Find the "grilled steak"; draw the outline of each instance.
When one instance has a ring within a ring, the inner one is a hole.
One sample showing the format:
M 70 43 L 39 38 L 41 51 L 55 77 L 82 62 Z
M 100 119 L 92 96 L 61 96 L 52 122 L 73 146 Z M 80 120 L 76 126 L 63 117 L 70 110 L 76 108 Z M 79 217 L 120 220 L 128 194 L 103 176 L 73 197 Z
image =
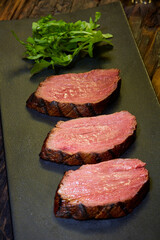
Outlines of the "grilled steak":
M 70 170 L 65 173 L 57 189 L 55 197 L 54 210 L 56 217 L 71 218 L 82 220 L 96 218 L 94 219 L 114 218 L 121 217 L 126 215 L 132 211 L 142 200 L 148 191 L 149 187 L 149 178 L 147 169 L 145 169 L 145 163 L 137 159 L 117 159 L 95 164 L 90 164 L 81 166 L 77 171 Z
M 61 121 L 53 128 L 47 136 L 42 147 L 40 155 L 41 158 L 55 162 L 60 163 L 71 165 L 80 165 L 84 164 L 95 163 L 108 160 L 119 157 L 123 152 L 127 149 L 134 139 L 134 135 L 136 128 L 137 123 L 136 122 L 135 116 L 126 111 L 123 111 L 108 115 L 103 115 L 99 116 L 74 119 L 66 121 L 65 122 Z
M 26 103 L 27 107 L 34 109 L 42 113 L 47 114 L 51 116 L 64 116 L 72 118 L 82 117 L 87 116 L 93 116 L 99 114 L 101 114 L 105 107 L 117 94 L 119 89 L 120 83 L 119 70 L 117 69 L 101 70 L 103 69 L 97 69 L 89 72 L 81 73 L 72 73 L 48 77 L 45 81 L 40 83 L 40 84 L 36 91 L 29 98 Z

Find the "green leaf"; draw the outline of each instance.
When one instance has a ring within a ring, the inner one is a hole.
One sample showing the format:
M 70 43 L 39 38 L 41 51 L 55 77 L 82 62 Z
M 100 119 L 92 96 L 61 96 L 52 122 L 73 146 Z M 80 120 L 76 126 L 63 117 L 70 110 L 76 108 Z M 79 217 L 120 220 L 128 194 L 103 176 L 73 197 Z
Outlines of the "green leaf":
M 16 39 L 16 40 L 22 44 L 22 45 L 26 45 L 26 43 L 20 40 L 14 31 L 11 31 L 13 35 Z
M 86 53 L 91 57 L 93 57 L 93 49 L 96 43 L 104 41 L 107 44 L 112 44 L 111 40 L 113 37 L 113 35 L 109 33 L 103 33 L 99 30 L 96 29 L 101 26 L 97 23 L 101 16 L 101 12 L 96 12 L 94 21 L 90 16 L 89 22 L 79 20 L 75 22 L 70 22 L 68 23 L 62 20 L 53 19 L 51 15 L 46 16 L 41 18 L 36 22 L 32 22 L 32 35 L 27 38 L 26 42 L 21 41 L 16 34 L 12 32 L 17 41 L 24 45 L 25 49 L 26 58 L 31 59 L 35 63 L 31 71 L 32 75 L 50 66 L 54 67 L 55 65 L 66 66 L 70 64 L 75 56 L 79 54 L 82 51 Z
M 28 43 L 33 44 L 35 43 L 34 39 L 32 37 L 28 37 L 27 40 Z
M 103 37 L 108 39 L 109 38 L 113 38 L 113 35 L 108 33 L 104 34 L 102 34 Z
M 49 67 L 50 65 L 54 65 L 53 64 L 52 62 L 48 62 L 44 60 L 42 60 L 42 61 L 38 63 L 38 62 L 34 64 L 33 68 L 31 70 L 31 74 L 34 74 L 39 72 L 43 69 Z
M 72 39 L 71 38 L 70 43 L 79 42 L 83 42 L 87 40 L 89 38 L 85 37 L 77 37 Z
M 100 12 L 96 12 L 95 17 L 95 21 L 93 22 L 97 23 L 97 22 L 100 18 L 101 17 L 101 13 Z
M 42 55 L 44 54 L 38 54 L 34 56 L 32 55 L 27 57 L 27 59 L 34 60 L 38 59 L 44 56 Z

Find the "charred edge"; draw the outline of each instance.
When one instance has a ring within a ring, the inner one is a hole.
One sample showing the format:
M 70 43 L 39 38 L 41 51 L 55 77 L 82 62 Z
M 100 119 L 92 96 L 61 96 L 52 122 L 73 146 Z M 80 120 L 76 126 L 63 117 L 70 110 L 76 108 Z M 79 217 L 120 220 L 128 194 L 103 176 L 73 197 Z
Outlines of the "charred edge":
M 131 136 L 131 143 L 135 141 L 136 137 L 136 133 L 137 125 L 136 128 Z
M 56 107 L 60 115 L 60 116 L 64 116 L 63 112 L 62 112 L 60 107 L 59 106 L 58 102 L 54 101 L 52 101 L 50 105 L 52 106 L 53 105 Z
M 98 163 L 102 162 L 102 157 L 101 159 L 100 154 L 96 153 L 95 152 L 95 157 L 96 163 Z
M 108 150 L 108 151 L 111 155 L 113 159 L 116 158 L 116 154 L 112 151 L 114 150 L 109 149 L 111 150 Z
M 39 104 L 41 107 L 45 107 L 46 106 L 44 100 L 41 98 L 39 98 Z
M 115 204 L 111 204 L 110 207 L 110 208 L 107 212 L 108 218 L 113 218 L 112 213 L 111 215 L 111 211 L 115 206 Z
M 76 155 L 75 153 L 75 158 L 78 160 L 80 165 L 83 164 L 84 164 L 84 162 L 80 154 L 78 152 Z
M 119 205 L 121 209 L 122 209 L 126 216 L 127 214 L 128 216 L 129 212 L 127 208 L 126 209 L 126 204 L 122 202 L 119 202 Z
M 121 78 L 118 82 L 116 89 L 111 93 L 111 95 L 106 98 L 106 103 L 107 105 L 113 101 L 117 98 L 120 92 L 121 82 Z
M 63 163 L 64 157 L 63 158 L 63 153 L 60 151 L 58 151 L 59 157 L 59 162 Z
M 46 104 L 44 100 L 40 98 L 38 102 L 38 106 L 39 104 L 38 108 L 39 107 L 42 109 L 43 113 L 48 114 L 47 108 Z
M 56 201 L 54 209 L 54 212 L 57 217 L 61 217 L 70 218 L 72 217 L 70 209 L 66 204 L 64 206 L 64 202 L 60 195 L 57 193 Z
M 135 129 L 132 135 L 128 136 L 129 137 L 125 140 L 125 144 L 126 143 L 129 145 L 133 143 L 135 141 L 136 137 L 136 129 Z
M 135 197 L 136 201 L 134 202 L 137 202 L 136 206 L 143 200 L 149 191 L 150 187 L 150 179 L 149 177 L 146 183 L 145 183 L 136 195 Z
M 92 115 L 97 115 L 97 114 L 94 109 L 91 103 L 87 103 L 86 106 Z
M 145 191 L 144 189 L 145 193 L 144 195 L 147 194 L 150 188 L 150 183 L 151 185 L 150 181 L 150 177 L 149 176 L 148 180 L 145 185 Z
M 47 161 L 51 161 L 50 155 L 51 156 L 53 155 L 50 153 L 47 152 L 49 151 L 44 152 L 42 150 L 39 154 L 39 156 L 42 160 L 43 159 Z
M 135 129 L 132 135 L 128 136 L 128 137 L 123 143 L 119 145 L 121 148 L 120 152 L 119 153 L 116 157 L 118 157 L 124 153 L 129 147 L 132 143 L 133 144 L 136 138 L 136 129 Z
M 68 206 L 68 202 L 65 201 L 65 211 L 66 209 L 65 214 L 65 218 L 72 218 L 72 210 L 71 209 L 69 204 Z M 63 200 L 62 199 L 62 201 L 63 201 Z M 64 216 L 64 215 L 63 214 L 63 216 Z
M 82 117 L 84 116 L 80 113 L 75 104 L 71 103 L 70 105 L 71 105 L 73 109 L 76 113 L 78 117 Z
M 61 196 L 57 193 L 58 201 L 58 208 L 56 210 L 56 215 L 59 211 L 60 212 L 62 204 L 62 200 Z
M 81 214 L 81 219 L 88 219 L 89 217 L 85 207 L 83 204 L 79 204 L 78 207 Z
M 121 79 L 119 79 L 117 86 L 117 87 L 110 96 L 111 96 L 111 99 L 113 96 L 113 101 L 115 99 L 120 92 L 121 84 Z
M 47 149 L 46 154 L 48 160 L 50 160 L 53 154 L 53 153 L 51 149 Z

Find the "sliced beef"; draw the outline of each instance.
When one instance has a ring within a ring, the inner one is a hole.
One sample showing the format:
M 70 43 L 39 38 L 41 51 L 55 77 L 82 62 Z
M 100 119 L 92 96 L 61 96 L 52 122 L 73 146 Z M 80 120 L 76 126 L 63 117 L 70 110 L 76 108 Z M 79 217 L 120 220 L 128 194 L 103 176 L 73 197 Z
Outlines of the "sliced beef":
M 135 116 L 126 111 L 122 111 L 113 114 L 107 115 L 103 115 L 99 116 L 74 119 L 65 122 L 61 121 L 50 131 L 45 140 L 41 150 L 40 157 L 46 160 L 49 160 L 57 163 L 61 163 L 71 165 L 79 165 L 86 164 L 95 163 L 108 160 L 119 157 L 129 146 L 133 142 L 135 130 L 137 125 Z
M 56 192 L 54 206 L 54 212 L 56 217 L 71 218 L 82 220 L 96 218 L 94 219 L 114 218 L 121 217 L 126 215 L 132 211 L 142 200 L 145 196 L 148 191 L 149 187 L 149 178 L 147 169 L 145 169 L 145 163 L 137 159 L 116 159 L 96 164 L 82 165 L 79 169 L 74 171 L 72 170 L 67 171 L 61 181 Z
M 34 109 L 42 113 L 47 114 L 51 116 L 64 116 L 72 118 L 87 116 L 92 116 L 96 115 L 101 114 L 105 107 L 107 103 L 114 98 L 117 94 L 119 90 L 120 84 L 120 78 L 118 69 L 111 69 L 107 70 L 97 69 L 89 72 L 81 73 L 72 73 L 48 77 L 45 81 L 40 83 L 39 87 L 37 89 L 29 98 L 26 103 L 27 107 Z

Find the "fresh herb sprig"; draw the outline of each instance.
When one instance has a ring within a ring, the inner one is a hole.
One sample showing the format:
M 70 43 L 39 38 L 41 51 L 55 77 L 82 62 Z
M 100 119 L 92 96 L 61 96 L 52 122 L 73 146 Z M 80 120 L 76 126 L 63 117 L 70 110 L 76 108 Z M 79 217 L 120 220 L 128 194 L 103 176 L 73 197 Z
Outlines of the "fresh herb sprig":
M 37 73 L 46 68 L 50 66 L 54 69 L 55 65 L 66 66 L 70 64 L 75 56 L 79 54 L 80 51 L 83 51 L 89 54 L 90 57 L 93 57 L 93 52 L 94 44 L 102 41 L 108 44 L 112 45 L 111 41 L 112 35 L 108 33 L 104 34 L 99 30 L 95 30 L 101 26 L 97 23 L 101 16 L 101 12 L 96 12 L 94 21 L 90 18 L 89 22 L 83 21 L 80 20 L 74 23 L 72 22 L 68 23 L 62 20 L 56 21 L 58 20 L 52 19 L 51 15 L 44 17 L 37 21 L 32 23 L 32 37 L 27 38 L 26 42 L 21 41 L 13 31 L 13 34 L 18 41 L 26 47 L 25 56 L 26 58 L 34 61 L 33 67 L 31 70 L 31 74 Z

